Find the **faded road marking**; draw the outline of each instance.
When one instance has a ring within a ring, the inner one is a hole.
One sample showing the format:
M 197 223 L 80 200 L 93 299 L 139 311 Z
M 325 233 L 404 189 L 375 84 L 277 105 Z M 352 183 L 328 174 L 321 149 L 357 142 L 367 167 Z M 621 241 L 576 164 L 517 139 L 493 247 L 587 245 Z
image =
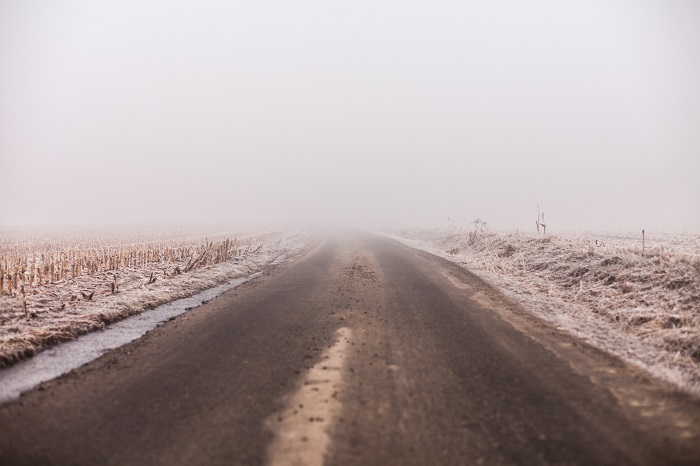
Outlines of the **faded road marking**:
M 337 341 L 329 350 L 324 353 L 320 361 L 306 373 L 298 389 L 289 395 L 285 402 L 285 412 L 267 420 L 267 424 L 274 434 L 274 439 L 268 449 L 268 465 L 322 465 L 330 442 L 329 431 L 335 417 L 340 410 L 340 404 L 336 397 L 342 376 L 342 370 L 351 333 L 349 328 L 342 328 L 337 331 Z

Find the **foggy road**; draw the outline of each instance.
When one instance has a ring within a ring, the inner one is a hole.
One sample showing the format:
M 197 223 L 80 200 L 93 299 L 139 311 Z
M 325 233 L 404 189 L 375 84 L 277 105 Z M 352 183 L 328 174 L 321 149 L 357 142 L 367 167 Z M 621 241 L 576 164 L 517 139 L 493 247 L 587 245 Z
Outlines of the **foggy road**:
M 304 256 L 179 317 L 135 341 L 0 408 L 0 465 L 72 464 L 337 464 L 341 465 L 572 464 L 700 464 L 700 402 L 664 388 L 623 363 L 535 319 L 468 272 L 444 260 L 381 237 L 358 232 L 332 232 Z

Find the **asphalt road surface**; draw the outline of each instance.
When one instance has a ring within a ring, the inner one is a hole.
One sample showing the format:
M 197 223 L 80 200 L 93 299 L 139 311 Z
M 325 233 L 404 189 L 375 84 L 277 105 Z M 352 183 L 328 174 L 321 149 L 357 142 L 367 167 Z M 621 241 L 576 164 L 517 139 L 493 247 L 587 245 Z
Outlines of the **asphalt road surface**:
M 331 233 L 308 253 L 162 326 L 139 339 L 0 408 L 0 465 L 296 464 L 385 465 L 530 464 L 700 464 L 700 403 L 651 381 L 631 367 L 535 319 L 469 273 L 451 263 L 384 238 L 357 232 Z

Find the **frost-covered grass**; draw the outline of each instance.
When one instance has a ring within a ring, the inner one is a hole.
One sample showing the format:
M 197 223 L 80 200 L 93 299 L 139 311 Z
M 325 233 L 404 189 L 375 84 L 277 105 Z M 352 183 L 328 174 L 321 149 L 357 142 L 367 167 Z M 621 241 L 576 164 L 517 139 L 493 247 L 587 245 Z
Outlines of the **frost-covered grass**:
M 89 232 L 43 231 L 24 232 L 20 231 L 0 232 L 0 256 L 11 257 L 24 256 L 30 267 L 41 261 L 41 257 L 71 257 L 73 265 L 79 263 L 79 271 L 67 266 L 64 274 L 55 271 L 41 280 L 35 275 L 30 283 L 28 270 L 19 276 L 24 279 L 24 295 L 20 291 L 20 278 L 14 277 L 17 286 L 10 290 L 8 281 L 13 279 L 6 274 L 4 291 L 0 296 L 0 367 L 12 364 L 56 343 L 73 339 L 82 334 L 103 328 L 107 324 L 176 299 L 189 296 L 232 279 L 252 274 L 282 257 L 292 255 L 308 245 L 308 237 L 300 231 L 284 230 L 247 230 L 230 228 L 225 229 L 162 233 L 134 232 L 106 233 L 102 231 Z M 104 256 L 97 257 L 99 251 L 110 251 Z M 57 250 L 63 251 L 60 256 L 52 253 Z
M 410 245 L 436 254 L 461 264 L 489 282 L 542 318 L 619 356 L 688 391 L 700 394 L 700 234 L 647 234 L 643 252 L 641 234 L 605 233 L 590 232 L 543 235 L 516 233 L 493 233 L 482 228 L 478 231 L 442 230 L 391 230 L 390 235 Z

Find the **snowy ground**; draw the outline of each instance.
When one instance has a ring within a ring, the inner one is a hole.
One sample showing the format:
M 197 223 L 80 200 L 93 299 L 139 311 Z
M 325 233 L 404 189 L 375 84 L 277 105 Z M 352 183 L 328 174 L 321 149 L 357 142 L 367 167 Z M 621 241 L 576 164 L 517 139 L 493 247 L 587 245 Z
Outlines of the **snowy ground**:
M 517 233 L 493 233 L 478 224 L 472 229 L 394 230 L 383 233 L 409 245 L 430 252 L 458 263 L 486 280 L 545 320 L 633 363 L 689 392 L 700 394 L 700 234 L 647 234 L 643 250 L 641 234 L 607 233 L 590 232 L 544 235 Z
M 182 271 L 186 269 L 187 259 L 165 261 L 83 275 L 35 287 L 27 295 L 28 318 L 25 317 L 21 296 L 15 292 L 13 297 L 6 293 L 0 297 L 0 368 L 31 356 L 47 347 L 105 327 L 109 323 L 155 308 L 162 304 L 188 296 L 231 280 L 258 272 L 268 265 L 273 265 L 300 251 L 308 245 L 309 237 L 298 230 L 230 230 L 180 233 L 158 236 L 158 242 L 167 237 L 170 241 L 203 242 L 205 238 L 215 244 L 225 238 L 235 238 L 240 247 L 240 254 L 226 262 L 200 267 L 187 272 L 174 272 L 177 267 Z M 14 235 L 25 239 L 32 236 L 13 233 L 5 233 L 4 245 L 18 243 L 7 239 Z M 42 242 L 50 243 L 51 238 L 41 234 Z M 112 293 L 112 283 L 116 283 L 116 290 Z M 119 240 L 110 238 L 116 244 Z

